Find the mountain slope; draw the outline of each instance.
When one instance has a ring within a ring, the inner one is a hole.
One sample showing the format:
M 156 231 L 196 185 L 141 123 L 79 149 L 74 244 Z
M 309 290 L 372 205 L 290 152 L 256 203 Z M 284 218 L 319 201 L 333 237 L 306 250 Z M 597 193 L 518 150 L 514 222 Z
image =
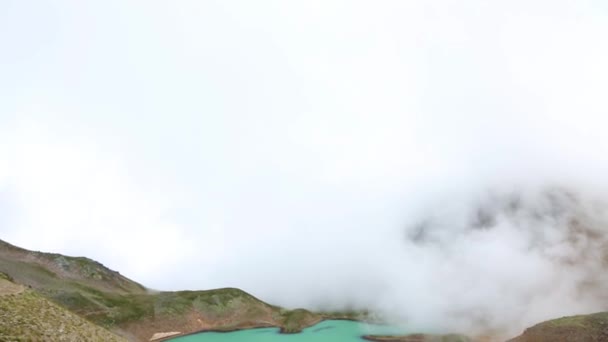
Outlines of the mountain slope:
M 33 291 L 11 282 L 7 276 L 0 274 L 0 341 L 20 341 L 24 340 L 45 341 L 125 341 L 124 339 L 84 319 L 60 306 L 55 304 Z
M 253 327 L 279 327 L 284 333 L 293 333 L 327 318 L 355 318 L 357 313 L 343 314 L 339 313 L 325 314 L 313 313 L 303 309 L 289 310 L 268 304 L 241 290 L 232 288 L 198 291 L 156 292 L 146 290 L 143 286 L 107 268 L 93 260 L 25 250 L 0 240 L 0 271 L 9 275 L 18 283 L 30 287 L 37 293 L 90 321 L 135 341 L 147 341 L 157 333 L 177 332 L 184 334 L 204 330 L 232 330 Z
M 65 290 L 66 286 L 70 288 L 87 287 L 95 290 L 123 294 L 146 293 L 145 287 L 129 279 L 93 260 L 83 257 L 70 257 L 59 254 L 30 251 L 10 244 L 0 239 L 0 270 L 12 275 L 16 282 L 25 283 L 33 287 L 54 290 Z
M 572 316 L 546 321 L 525 330 L 523 334 L 509 341 L 510 342 L 595 342 L 608 341 L 608 312 L 595 313 L 595 314 Z
M 29 251 L 12 245 L 0 240 L 0 341 L 26 338 L 37 340 L 75 341 L 121 341 L 125 338 L 132 341 L 148 341 L 156 337 L 181 335 L 206 330 L 227 331 L 255 327 L 279 327 L 283 333 L 293 333 L 326 319 L 363 319 L 367 313 L 314 313 L 303 309 L 289 310 L 268 304 L 241 290 L 233 288 L 198 291 L 154 292 L 90 259 L 69 257 L 63 255 Z M 608 341 L 608 312 L 596 314 L 566 317 L 541 323 L 530 328 L 509 342 Z M 414 335 L 400 337 L 378 336 L 368 336 L 368 340 L 399 341 L 409 341 L 428 340 L 429 335 Z M 464 339 L 463 335 L 433 336 L 437 339 L 455 338 Z M 114 335 L 104 327 L 121 336 Z

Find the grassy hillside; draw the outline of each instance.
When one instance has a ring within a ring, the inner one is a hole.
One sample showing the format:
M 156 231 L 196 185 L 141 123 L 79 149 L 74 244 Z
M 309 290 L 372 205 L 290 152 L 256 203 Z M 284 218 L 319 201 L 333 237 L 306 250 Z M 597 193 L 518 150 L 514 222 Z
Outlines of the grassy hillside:
M 608 312 L 601 312 L 593 314 L 565 317 L 540 323 L 530 328 L 526 329 L 522 335 L 509 341 L 512 342 L 593 342 L 608 341 Z
M 9 244 L 0 240 L 0 271 L 14 278 L 15 282 L 29 287 L 38 294 L 92 322 L 134 341 L 148 341 L 155 333 L 172 332 L 188 333 L 204 330 L 232 330 L 244 328 L 269 326 L 278 327 L 285 333 L 293 333 L 327 318 L 357 318 L 357 313 L 334 313 L 320 314 L 301 309 L 291 311 L 270 305 L 239 289 L 230 288 L 202 291 L 157 292 L 147 291 L 143 286 L 119 274 L 90 259 L 81 257 L 68 257 L 63 255 L 29 251 Z
M 27 284 L 35 288 L 41 288 L 49 290 L 72 290 L 83 287 L 100 291 L 124 294 L 146 293 L 145 287 L 131 280 L 93 260 L 83 257 L 70 257 L 59 254 L 31 251 L 17 247 L 0 240 L 0 271 L 12 275 L 16 282 Z
M 8 280 L 7 276 L 0 276 L 0 341 L 125 341 L 125 339 L 84 319 L 60 306 L 51 302 L 42 296 L 31 290 L 15 284 Z

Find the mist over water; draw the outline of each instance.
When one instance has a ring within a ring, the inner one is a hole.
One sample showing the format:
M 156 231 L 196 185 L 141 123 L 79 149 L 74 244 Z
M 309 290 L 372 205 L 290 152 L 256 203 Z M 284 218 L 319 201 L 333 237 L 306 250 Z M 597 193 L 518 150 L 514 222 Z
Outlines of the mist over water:
M 245 271 L 245 263 L 224 264 L 226 275 L 239 270 L 238 279 L 245 288 L 265 299 L 293 307 L 302 306 L 317 309 L 369 309 L 390 322 L 415 330 L 435 332 L 456 332 L 507 337 L 515 336 L 525 328 L 541 321 L 562 316 L 603 311 L 608 307 L 607 285 L 608 249 L 608 214 L 605 194 L 586 190 L 582 186 L 575 190 L 557 186 L 500 187 L 434 201 L 409 212 L 399 228 L 384 229 L 379 227 L 337 235 L 320 234 L 314 239 L 307 235 L 292 243 L 282 237 L 272 241 L 290 248 L 273 247 L 267 258 L 260 258 L 260 253 L 251 253 L 248 262 L 253 270 Z

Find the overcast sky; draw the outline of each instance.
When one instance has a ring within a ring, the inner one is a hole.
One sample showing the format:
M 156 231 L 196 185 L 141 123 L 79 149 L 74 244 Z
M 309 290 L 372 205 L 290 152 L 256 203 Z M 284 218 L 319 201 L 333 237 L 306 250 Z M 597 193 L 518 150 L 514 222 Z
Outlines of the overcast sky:
M 495 187 L 560 185 L 603 188 L 608 167 L 608 7 L 605 1 L 129 1 L 0 1 L 0 238 L 26 248 L 91 257 L 152 288 L 166 289 L 238 286 L 283 304 L 299 304 L 341 292 L 344 284 L 354 293 L 381 288 L 368 278 L 383 279 L 376 262 L 384 247 L 402 239 L 404 226 L 423 208 Z

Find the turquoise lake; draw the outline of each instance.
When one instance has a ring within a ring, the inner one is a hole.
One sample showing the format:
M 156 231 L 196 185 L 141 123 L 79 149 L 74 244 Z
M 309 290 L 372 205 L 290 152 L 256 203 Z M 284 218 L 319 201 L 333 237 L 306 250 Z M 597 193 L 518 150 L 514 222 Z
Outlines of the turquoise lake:
M 358 322 L 342 320 L 328 320 L 308 328 L 297 334 L 280 334 L 278 328 L 268 328 L 250 329 L 232 332 L 205 332 L 187 336 L 175 338 L 170 340 L 172 342 L 302 342 L 306 341 L 325 342 L 358 342 L 365 341 L 360 337 L 364 335 L 401 334 L 407 333 L 402 329 L 389 326 L 376 325 Z

